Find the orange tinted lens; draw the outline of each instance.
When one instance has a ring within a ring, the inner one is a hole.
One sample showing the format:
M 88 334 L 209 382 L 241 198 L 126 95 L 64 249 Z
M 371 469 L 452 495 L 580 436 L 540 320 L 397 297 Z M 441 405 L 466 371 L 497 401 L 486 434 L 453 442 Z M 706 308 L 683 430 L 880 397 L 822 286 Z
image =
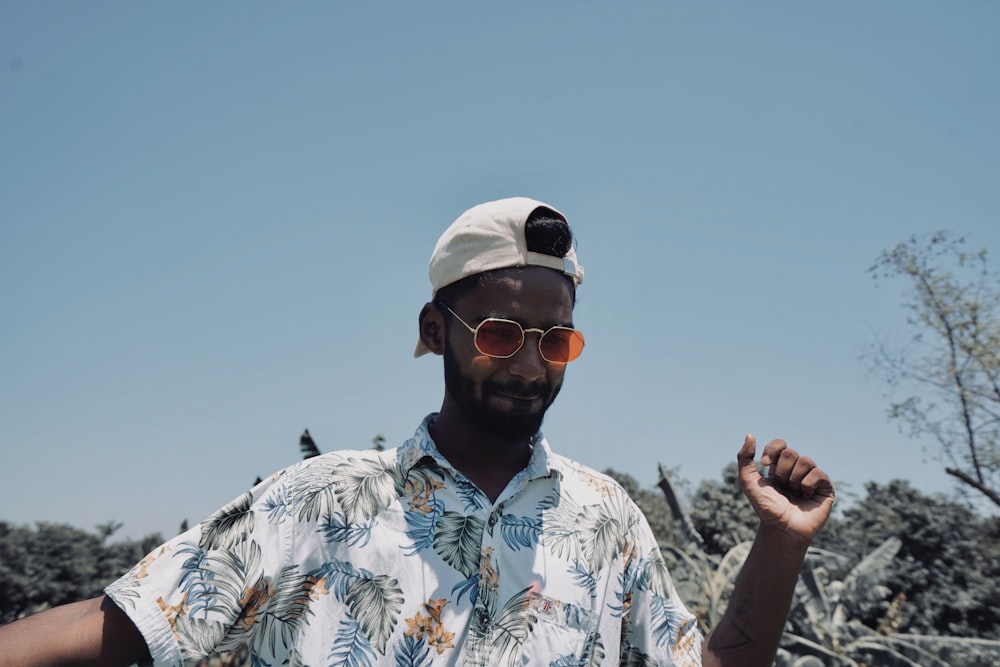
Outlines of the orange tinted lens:
M 523 331 L 517 323 L 503 320 L 487 319 L 480 324 L 476 333 L 475 342 L 479 350 L 486 355 L 501 357 L 509 357 L 516 353 L 523 341 Z
M 539 341 L 540 351 L 544 359 L 550 362 L 559 363 L 569 363 L 581 355 L 584 345 L 584 337 L 579 331 L 567 328 L 554 328 L 547 331 Z

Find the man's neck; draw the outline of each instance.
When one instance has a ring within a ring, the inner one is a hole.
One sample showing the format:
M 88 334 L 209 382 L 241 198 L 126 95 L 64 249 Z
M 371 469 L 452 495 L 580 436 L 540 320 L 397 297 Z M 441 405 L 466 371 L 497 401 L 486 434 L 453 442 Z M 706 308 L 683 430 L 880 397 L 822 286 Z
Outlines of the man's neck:
M 471 423 L 455 410 L 445 405 L 428 427 L 439 452 L 457 469 L 485 493 L 493 503 L 512 478 L 527 466 L 532 450 L 532 438 L 511 439 L 498 436 L 494 433 L 487 432 Z

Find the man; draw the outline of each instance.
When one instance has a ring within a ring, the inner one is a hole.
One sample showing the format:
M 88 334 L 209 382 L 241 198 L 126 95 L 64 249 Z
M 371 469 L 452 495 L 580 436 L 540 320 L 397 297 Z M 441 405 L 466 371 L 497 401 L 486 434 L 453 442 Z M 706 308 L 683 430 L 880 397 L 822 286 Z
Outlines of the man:
M 677 597 L 651 531 L 636 506 L 612 479 L 552 452 L 539 430 L 545 413 L 559 392 L 567 367 L 583 351 L 584 339 L 573 323 L 575 292 L 583 277 L 566 217 L 550 206 L 522 197 L 474 206 L 453 223 L 440 238 L 429 263 L 433 298 L 421 309 L 416 357 L 429 352 L 444 357 L 445 392 L 440 411 L 425 418 L 412 438 L 396 450 L 339 451 L 304 461 L 274 475 L 199 525 L 155 550 L 97 599 L 46 611 L 0 630 L 0 665 L 155 663 L 174 666 L 246 644 L 259 665 L 767 665 L 773 660 L 805 550 L 828 516 L 835 495 L 827 474 L 779 440 L 766 445 L 760 460 L 770 472 L 763 478 L 754 466 L 755 440 L 748 435 L 738 454 L 741 485 L 761 523 L 722 623 L 703 641 L 694 619 Z

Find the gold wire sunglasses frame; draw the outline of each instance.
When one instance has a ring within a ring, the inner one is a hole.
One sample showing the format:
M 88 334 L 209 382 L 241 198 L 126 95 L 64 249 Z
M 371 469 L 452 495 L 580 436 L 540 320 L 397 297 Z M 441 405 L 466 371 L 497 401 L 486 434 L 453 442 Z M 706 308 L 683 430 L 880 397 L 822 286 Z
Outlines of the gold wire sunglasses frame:
M 446 304 L 438 302 L 473 334 L 475 347 L 481 354 L 494 358 L 506 359 L 515 355 L 522 347 L 527 333 L 539 333 L 538 347 L 540 355 L 546 362 L 563 364 L 568 363 L 578 358 L 582 352 L 585 342 L 583 335 L 579 330 L 562 326 L 553 326 L 546 330 L 535 328 L 526 328 L 516 321 L 500 318 L 487 318 L 474 328 L 466 322 Z

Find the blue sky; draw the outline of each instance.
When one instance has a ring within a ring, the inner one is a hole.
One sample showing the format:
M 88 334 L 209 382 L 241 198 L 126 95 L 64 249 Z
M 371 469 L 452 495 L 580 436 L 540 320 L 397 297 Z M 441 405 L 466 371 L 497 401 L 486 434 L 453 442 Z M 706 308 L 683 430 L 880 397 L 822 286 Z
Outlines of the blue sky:
M 353 3 L 76 3 L 8 1 L 0 8 L 0 519 L 20 523 L 60 521 L 86 528 L 111 520 L 125 522 L 120 535 L 173 534 L 182 520 L 199 521 L 261 477 L 298 460 L 297 436 L 308 427 L 321 449 L 366 448 L 378 433 L 395 446 L 442 400 L 440 360 L 411 357 L 418 311 L 430 293 L 425 268 L 436 237 L 465 207 L 511 194 L 541 198 L 564 211 L 574 226 L 586 275 L 575 318 L 588 341 L 543 429 L 556 450 L 599 469 L 615 467 L 652 486 L 659 461 L 693 481 L 717 477 L 750 430 L 762 440 L 780 436 L 820 461 L 848 498 L 867 482 L 903 477 L 930 493 L 952 488 L 926 443 L 910 440 L 886 419 L 884 387 L 858 357 L 875 336 L 902 337 L 901 285 L 875 286 L 866 271 L 881 250 L 910 236 L 946 227 L 1000 253 L 1000 40 L 1000 2 L 682 3 L 657 2 Z

